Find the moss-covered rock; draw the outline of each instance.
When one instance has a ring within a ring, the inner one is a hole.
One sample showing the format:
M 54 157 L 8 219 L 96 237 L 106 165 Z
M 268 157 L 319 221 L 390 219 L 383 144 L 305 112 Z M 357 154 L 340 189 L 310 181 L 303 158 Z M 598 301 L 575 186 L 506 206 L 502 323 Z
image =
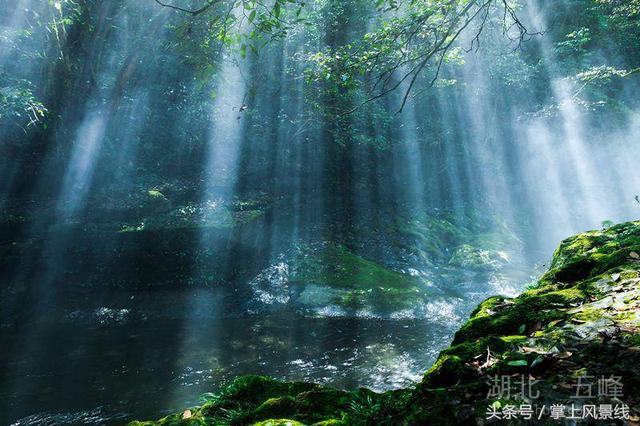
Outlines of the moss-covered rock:
M 634 345 L 640 329 L 636 314 L 640 311 L 640 258 L 635 256 L 640 236 L 640 222 L 630 222 L 599 231 L 588 232 L 565 240 L 556 251 L 550 269 L 535 286 L 513 300 L 495 296 L 481 304 L 457 333 L 451 347 L 442 352 L 437 362 L 425 376 L 415 397 L 429 406 L 432 388 L 446 387 L 453 397 L 479 408 L 474 415 L 478 421 L 484 417 L 484 411 L 492 401 L 487 399 L 487 377 L 493 375 L 531 375 L 539 384 L 540 398 L 533 402 L 540 406 L 570 401 L 577 376 L 601 377 L 620 376 L 626 391 L 621 401 L 637 409 L 640 398 L 636 366 L 640 359 L 640 353 Z M 612 403 L 609 399 L 600 397 L 588 403 Z M 418 412 L 414 420 L 424 418 Z
M 459 224 L 447 213 L 441 212 L 436 215 L 429 215 L 423 214 L 410 218 L 397 218 L 394 233 L 398 239 L 397 243 L 414 256 L 422 263 L 438 265 L 445 265 L 458 268 L 486 270 L 495 270 L 515 260 L 519 260 L 522 243 L 511 231 L 504 221 L 496 217 L 489 220 L 479 220 L 475 218 L 468 218 L 463 221 L 466 225 Z
M 204 419 L 209 424 L 221 425 L 225 424 L 254 425 L 289 425 L 296 426 L 302 424 L 339 424 L 343 412 L 347 410 L 352 397 L 350 393 L 314 384 L 297 382 L 285 383 L 261 376 L 246 376 L 238 378 L 215 394 L 207 397 L 208 401 L 202 407 L 190 410 L 188 418 L 178 414 L 159 420 L 159 425 L 170 425 L 176 421 L 180 424 L 197 424 Z M 146 423 L 133 423 L 141 426 Z
M 252 198 L 236 199 L 232 201 L 216 198 L 203 201 L 190 201 L 175 206 L 164 194 L 157 189 L 148 190 L 140 204 L 140 208 L 134 220 L 128 220 L 126 224 L 122 225 L 121 232 L 139 232 L 171 229 L 194 228 L 231 229 L 248 224 L 262 217 L 268 209 L 272 206 L 273 200 L 263 193 Z
M 286 419 L 277 419 L 275 420 L 268 420 L 255 423 L 254 422 L 254 426 L 304 426 L 303 424 L 294 420 Z
M 552 404 L 569 404 L 576 392 L 577 378 L 618 378 L 625 388 L 623 394 L 614 399 L 606 395 L 594 396 L 588 404 L 624 404 L 630 408 L 628 418 L 636 422 L 640 413 L 640 263 L 640 222 L 630 222 L 599 231 L 588 232 L 563 241 L 555 253 L 551 268 L 536 285 L 513 300 L 495 296 L 482 303 L 456 335 L 452 345 L 441 353 L 437 361 L 415 388 L 378 394 L 364 389 L 354 392 L 344 392 L 317 385 L 301 383 L 283 383 L 260 377 L 241 378 L 224 389 L 209 403 L 194 411 L 194 417 L 182 420 L 179 414 L 150 424 L 187 424 L 204 420 L 208 424 L 259 424 L 291 420 L 302 424 L 391 425 L 430 425 L 485 424 L 488 407 L 503 407 L 507 404 L 525 403 L 548 407 Z M 490 381 L 492 377 L 528 378 L 534 381 L 539 398 L 490 395 Z
M 317 315 L 348 315 L 381 316 L 386 317 L 400 312 L 415 313 L 421 309 L 425 301 L 434 291 L 423 278 L 392 270 L 371 260 L 358 255 L 345 246 L 329 242 L 319 244 L 302 246 L 297 248 L 287 257 L 281 259 L 262 272 L 250 282 L 259 303 L 269 307 L 288 306 L 305 313 Z
M 455 249 L 448 263 L 449 265 L 469 269 L 486 269 L 490 270 L 499 268 L 503 265 L 509 263 L 510 259 L 509 255 L 503 251 L 481 249 L 468 244 L 463 244 Z

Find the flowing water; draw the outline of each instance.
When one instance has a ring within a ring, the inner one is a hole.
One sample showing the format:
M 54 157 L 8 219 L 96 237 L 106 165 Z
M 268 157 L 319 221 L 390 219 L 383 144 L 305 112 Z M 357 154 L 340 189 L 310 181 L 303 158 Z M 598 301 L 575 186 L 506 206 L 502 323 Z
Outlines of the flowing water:
M 305 380 L 350 389 L 365 387 L 380 391 L 405 387 L 417 382 L 443 349 L 470 310 L 489 294 L 502 293 L 513 294 L 520 289 L 508 283 L 527 278 L 521 273 L 512 272 L 509 276 L 488 274 L 468 274 L 462 279 L 441 284 L 463 296 L 429 303 L 424 317 L 391 320 L 367 317 L 306 317 L 292 311 L 282 311 L 266 315 L 240 315 L 235 298 L 219 290 L 127 292 L 121 291 L 98 295 L 93 291 L 65 296 L 63 302 L 34 313 L 31 320 L 16 328 L 3 328 L 1 361 L 3 381 L 0 385 L 0 423 L 21 425 L 86 424 L 118 424 L 135 419 L 156 417 L 196 405 L 201 395 L 211 392 L 240 374 L 262 374 L 285 380 Z

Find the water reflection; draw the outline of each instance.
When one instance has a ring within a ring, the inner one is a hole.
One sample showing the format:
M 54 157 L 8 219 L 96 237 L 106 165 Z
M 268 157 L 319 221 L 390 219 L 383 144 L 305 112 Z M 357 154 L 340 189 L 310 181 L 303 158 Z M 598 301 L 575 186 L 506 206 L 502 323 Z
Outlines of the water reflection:
M 428 319 L 316 318 L 302 316 L 289 310 L 259 315 L 236 315 L 233 301 L 223 302 L 226 296 L 219 290 L 132 292 L 112 292 L 103 297 L 87 292 L 83 297 L 67 296 L 64 302 L 41 312 L 29 326 L 40 332 L 38 336 L 26 335 L 40 342 L 38 351 L 28 351 L 29 341 L 8 327 L 2 333 L 3 346 L 11 344 L 13 352 L 0 354 L 3 380 L 0 386 L 0 423 L 21 425 L 58 424 L 120 424 L 131 419 L 152 418 L 197 404 L 199 396 L 242 374 L 265 374 L 279 379 L 311 381 L 349 389 L 365 386 L 380 391 L 405 387 L 419 380 L 477 302 L 492 292 L 485 274 L 449 283 L 453 290 L 470 292 L 465 300 L 453 296 L 449 301 L 435 301 L 427 306 Z M 185 327 L 184 317 L 190 318 Z

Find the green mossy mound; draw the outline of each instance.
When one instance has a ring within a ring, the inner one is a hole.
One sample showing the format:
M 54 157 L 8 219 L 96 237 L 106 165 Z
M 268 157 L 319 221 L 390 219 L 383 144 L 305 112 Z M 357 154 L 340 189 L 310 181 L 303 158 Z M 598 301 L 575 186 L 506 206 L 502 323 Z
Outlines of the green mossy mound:
M 344 245 L 326 241 L 321 243 L 300 245 L 256 276 L 250 283 L 256 299 L 256 304 L 263 308 L 277 308 L 285 306 L 307 315 L 311 315 L 354 316 L 386 317 L 399 313 L 411 315 L 424 309 L 425 301 L 436 293 L 426 278 L 396 271 L 357 254 Z
M 152 425 L 193 424 L 238 425 L 252 424 L 264 426 L 269 425 L 278 426 L 308 424 L 328 425 L 339 424 L 343 413 L 348 410 L 354 394 L 314 384 L 299 382 L 285 383 L 261 376 L 245 376 L 236 379 L 217 393 L 206 396 L 207 402 L 203 406 L 189 411 L 189 417 L 185 419 L 184 413 L 169 416 L 156 422 L 134 422 L 133 425 Z
M 328 300 L 322 302 L 318 307 L 334 305 L 349 311 L 365 310 L 386 314 L 395 311 L 413 308 L 429 295 L 423 279 L 394 271 L 354 253 L 344 246 L 337 244 L 325 244 L 322 248 L 309 254 L 304 252 L 298 257 L 290 279 L 290 285 L 297 289 L 298 301 L 302 304 L 316 303 L 322 299 L 305 294 L 311 292 L 320 292 L 330 296 Z
M 424 263 L 431 264 L 440 264 L 471 269 L 488 270 L 496 269 L 511 262 L 512 258 L 518 258 L 522 243 L 509 229 L 505 222 L 496 217 L 488 221 L 477 218 L 466 218 L 460 222 L 474 224 L 469 227 L 455 224 L 458 222 L 448 214 L 442 213 L 438 216 L 422 215 L 409 219 L 396 219 L 394 234 L 400 237 L 399 245 L 415 255 Z
M 316 252 L 314 256 L 302 256 L 298 264 L 296 274 L 291 278 L 292 282 L 318 282 L 334 288 L 348 288 L 356 290 L 364 290 L 377 287 L 393 290 L 404 291 L 410 288 L 415 289 L 421 285 L 420 280 L 388 269 L 372 261 L 363 258 L 350 251 L 347 247 L 337 244 L 326 244 L 322 249 Z
M 575 392 L 573 385 L 578 377 L 620 376 L 624 387 L 624 394 L 616 401 L 602 395 L 588 403 L 623 403 L 632 408 L 629 415 L 632 420 L 638 419 L 640 404 L 640 273 L 640 222 L 630 222 L 599 231 L 588 232 L 565 240 L 555 252 L 551 268 L 535 285 L 515 299 L 493 297 L 482 303 L 457 333 L 451 346 L 442 352 L 436 362 L 415 388 L 378 394 L 364 389 L 353 392 L 346 392 L 308 383 L 282 383 L 263 377 L 241 377 L 212 397 L 208 403 L 193 411 L 193 416 L 184 420 L 180 414 L 154 422 L 133 424 L 164 425 L 174 424 L 241 425 L 290 424 L 319 425 L 424 425 L 484 424 L 488 407 L 493 404 L 518 404 L 518 400 L 488 398 L 489 378 L 493 376 L 530 377 L 536 380 L 540 398 L 528 402 L 541 406 L 570 401 Z
M 262 422 L 256 423 L 256 426 L 305 426 L 301 423 L 293 420 L 285 419 L 278 419 L 276 420 L 267 420 Z

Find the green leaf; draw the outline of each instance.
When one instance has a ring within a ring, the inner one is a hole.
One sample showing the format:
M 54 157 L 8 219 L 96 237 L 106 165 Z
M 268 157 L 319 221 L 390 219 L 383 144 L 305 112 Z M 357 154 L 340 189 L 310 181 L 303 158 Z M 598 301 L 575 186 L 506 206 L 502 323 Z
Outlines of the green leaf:
M 507 365 L 515 367 L 524 367 L 528 366 L 528 362 L 525 360 L 514 360 L 508 362 Z
M 532 368 L 533 368 L 538 365 L 544 360 L 544 356 L 540 355 L 532 362 L 531 367 Z
M 519 334 L 523 334 L 524 333 L 526 329 L 526 325 L 524 324 L 519 327 L 518 332 Z

